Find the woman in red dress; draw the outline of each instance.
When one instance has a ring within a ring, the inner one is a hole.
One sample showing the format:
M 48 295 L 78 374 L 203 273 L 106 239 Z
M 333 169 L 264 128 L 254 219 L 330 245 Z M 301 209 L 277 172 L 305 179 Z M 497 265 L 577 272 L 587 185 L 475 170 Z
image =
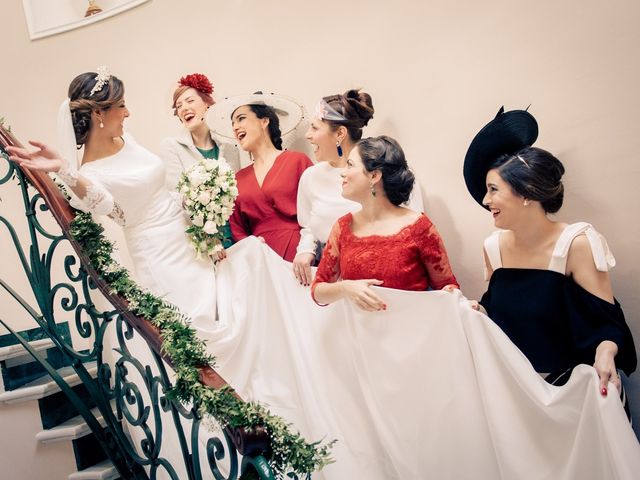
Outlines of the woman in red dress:
M 364 310 L 372 311 L 386 309 L 386 305 L 370 287 L 376 285 L 397 289 L 418 291 L 427 289 L 460 288 L 453 274 L 443 242 L 436 228 L 426 215 L 400 206 L 409 199 L 415 180 L 413 173 L 409 170 L 403 151 L 396 141 L 386 136 L 361 140 L 351 152 L 343 176 L 342 189 L 343 197 L 362 204 L 362 210 L 342 216 L 333 227 L 323 254 L 312 288 L 312 296 L 318 304 L 328 304 L 343 298 L 347 298 Z
M 283 151 L 279 118 L 275 108 L 266 104 L 264 94 L 255 94 L 231 112 L 233 133 L 241 148 L 249 153 L 253 163 L 237 172 L 236 177 L 239 194 L 236 200 L 233 214 L 230 219 L 231 232 L 235 242 L 252 235 L 260 238 L 285 260 L 291 262 L 295 256 L 300 237 L 300 226 L 297 220 L 297 196 L 299 180 L 304 170 L 312 165 L 311 161 L 303 152 Z M 291 113 L 282 111 L 283 116 Z

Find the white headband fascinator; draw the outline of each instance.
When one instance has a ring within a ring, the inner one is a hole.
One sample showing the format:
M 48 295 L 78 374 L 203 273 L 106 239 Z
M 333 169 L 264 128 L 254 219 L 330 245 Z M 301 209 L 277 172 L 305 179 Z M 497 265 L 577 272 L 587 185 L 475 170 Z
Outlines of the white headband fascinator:
M 316 104 L 315 111 L 315 116 L 320 119 L 324 120 L 335 121 L 347 121 L 347 119 L 330 105 L 330 104 L 323 99 Z

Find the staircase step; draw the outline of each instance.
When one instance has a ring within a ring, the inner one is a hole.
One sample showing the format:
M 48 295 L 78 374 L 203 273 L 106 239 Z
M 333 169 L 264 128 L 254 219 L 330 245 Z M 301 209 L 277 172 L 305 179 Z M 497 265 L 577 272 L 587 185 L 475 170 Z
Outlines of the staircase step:
M 22 345 L 18 343 L 0 348 L 0 362 L 24 356 L 28 356 L 32 358 Z M 29 342 L 30 346 L 37 351 L 45 350 L 54 346 L 53 340 L 47 338 Z
M 48 335 L 39 326 L 34 328 L 18 332 L 22 338 L 30 342 L 44 339 L 48 339 Z M 70 344 L 71 340 L 68 322 L 61 322 L 56 325 L 56 332 Z M 18 340 L 11 334 L 9 333 L 0 336 L 0 348 L 19 344 Z
M 119 475 L 116 468 L 108 459 L 95 465 L 69 475 L 67 480 L 111 480 L 119 478 Z
M 17 389 L 0 393 L 0 403 L 14 403 L 40 399 L 61 391 L 59 387 L 50 376 L 45 375 Z M 57 370 L 59 375 L 62 376 L 66 383 L 70 386 L 74 386 L 83 383 L 72 367 L 64 367 Z M 89 362 L 84 365 L 94 379 L 97 372 L 97 367 L 96 362 Z
M 46 374 L 46 370 L 34 359 L 12 334 L 0 335 L 0 392 L 14 390 L 34 381 Z M 70 365 L 70 359 L 64 355 L 41 328 L 37 327 L 32 329 L 19 332 L 20 336 L 30 344 L 35 350 L 40 352 L 54 368 L 58 369 Z M 67 321 L 56 325 L 56 330 L 63 340 L 70 344 L 70 334 Z
M 59 441 L 69 441 L 77 439 L 87 435 L 92 432 L 82 416 L 79 415 L 63 423 L 52 428 L 44 429 L 36 434 L 36 440 L 43 443 L 51 443 Z M 102 427 L 105 427 L 106 423 L 98 408 L 94 408 L 90 410 Z

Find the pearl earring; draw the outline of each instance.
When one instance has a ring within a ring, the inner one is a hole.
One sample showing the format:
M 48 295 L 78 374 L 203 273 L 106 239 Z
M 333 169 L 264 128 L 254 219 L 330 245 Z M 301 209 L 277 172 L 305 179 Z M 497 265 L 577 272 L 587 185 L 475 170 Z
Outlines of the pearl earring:
M 104 125 L 102 121 L 100 121 L 99 126 L 100 128 L 104 128 Z

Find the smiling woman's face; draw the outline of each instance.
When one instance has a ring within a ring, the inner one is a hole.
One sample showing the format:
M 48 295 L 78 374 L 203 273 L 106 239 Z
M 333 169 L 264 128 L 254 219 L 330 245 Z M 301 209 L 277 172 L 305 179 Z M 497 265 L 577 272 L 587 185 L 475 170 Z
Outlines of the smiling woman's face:
M 193 131 L 199 127 L 205 120 L 206 113 L 209 107 L 194 88 L 189 88 L 182 93 L 176 100 L 175 105 L 176 114 L 185 127 L 190 131 Z
M 232 115 L 232 128 L 235 136 L 241 148 L 246 151 L 253 151 L 259 143 L 268 137 L 267 128 L 269 121 L 267 118 L 259 119 L 248 105 L 237 108 Z

